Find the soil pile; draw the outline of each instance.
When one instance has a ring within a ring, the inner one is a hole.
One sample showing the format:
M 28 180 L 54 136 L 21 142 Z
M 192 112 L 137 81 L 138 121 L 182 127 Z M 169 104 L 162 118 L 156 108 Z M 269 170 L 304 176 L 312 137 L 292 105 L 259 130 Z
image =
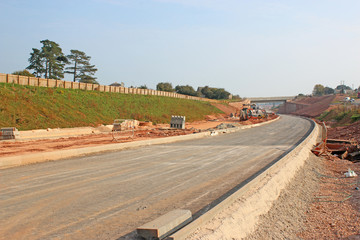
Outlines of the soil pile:
M 356 122 L 352 124 L 347 126 L 345 126 L 332 128 L 328 128 L 328 138 L 331 139 L 340 139 L 349 140 L 354 139 L 358 142 L 360 142 L 360 122 Z
M 212 103 L 213 107 L 214 106 L 225 113 L 228 117 L 232 112 L 233 114 L 237 112 L 239 110 L 236 107 L 228 105 L 217 103 Z

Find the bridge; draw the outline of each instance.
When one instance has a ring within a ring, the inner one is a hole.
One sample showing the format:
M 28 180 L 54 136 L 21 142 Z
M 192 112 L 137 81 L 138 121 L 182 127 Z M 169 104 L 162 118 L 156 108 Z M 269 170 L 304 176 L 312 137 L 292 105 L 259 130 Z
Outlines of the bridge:
M 264 103 L 281 102 L 286 102 L 290 100 L 292 100 L 297 96 L 283 96 L 281 97 L 266 97 L 250 98 L 246 98 L 252 103 Z

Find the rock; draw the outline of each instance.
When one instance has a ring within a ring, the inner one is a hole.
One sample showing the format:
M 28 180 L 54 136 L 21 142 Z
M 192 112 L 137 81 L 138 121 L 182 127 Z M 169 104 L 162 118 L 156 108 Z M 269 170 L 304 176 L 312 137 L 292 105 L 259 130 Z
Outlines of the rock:
M 220 124 L 217 126 L 215 127 L 218 129 L 224 129 L 231 128 L 235 128 L 236 126 L 232 124 L 220 123 L 222 124 Z

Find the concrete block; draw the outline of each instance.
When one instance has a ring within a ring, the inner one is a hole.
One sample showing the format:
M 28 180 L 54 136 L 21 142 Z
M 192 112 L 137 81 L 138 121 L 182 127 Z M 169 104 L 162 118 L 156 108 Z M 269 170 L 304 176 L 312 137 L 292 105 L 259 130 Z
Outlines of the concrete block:
M 172 128 L 185 129 L 185 116 L 172 116 L 171 118 L 170 127 Z
M 157 238 L 161 239 L 167 236 L 176 231 L 187 224 L 192 221 L 192 215 L 190 210 L 177 209 L 170 212 L 136 229 L 138 234 L 146 239 L 157 239 Z
M 19 137 L 19 133 L 17 129 L 13 127 L 10 127 L 6 128 L 1 128 L 0 131 L 0 140 L 5 140 L 14 139 Z

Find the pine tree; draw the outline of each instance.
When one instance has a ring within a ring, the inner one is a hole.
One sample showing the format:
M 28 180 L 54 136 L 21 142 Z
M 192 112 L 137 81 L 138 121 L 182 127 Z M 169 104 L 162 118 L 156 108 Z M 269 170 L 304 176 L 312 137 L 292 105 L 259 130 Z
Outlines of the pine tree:
M 26 69 L 31 70 L 33 70 L 33 74 L 37 77 L 41 77 L 42 74 L 45 73 L 44 63 L 44 59 L 43 58 L 40 50 L 35 48 L 32 48 L 33 52 L 31 54 L 30 52 L 30 57 L 28 60 L 30 64 Z
M 43 77 L 48 78 L 59 79 L 64 77 L 64 72 L 63 70 L 65 65 L 68 61 L 62 52 L 62 50 L 57 43 L 49 40 L 43 40 L 39 42 L 43 44 L 41 50 L 35 48 L 31 49 L 34 51 L 30 54 L 30 58 L 28 60 L 30 64 L 26 69 L 33 70 L 34 75 L 38 77 L 45 76 Z
M 54 42 L 49 40 L 41 40 L 43 41 L 39 41 L 43 44 L 43 46 L 41 50 L 42 55 L 45 61 L 45 78 L 59 79 L 64 77 L 64 72 L 63 70 L 66 62 L 67 64 L 67 59 L 62 52 L 62 50 L 57 43 Z
M 70 60 L 72 66 L 68 67 L 66 67 L 66 69 L 65 73 L 71 74 L 73 75 L 73 79 L 74 83 L 76 81 L 88 83 L 95 83 L 97 84 L 96 78 L 94 77 L 93 76 L 97 70 L 95 67 L 95 65 L 91 65 L 89 62 L 91 58 L 91 57 L 86 55 L 84 52 L 77 50 L 71 50 L 71 54 L 66 57 Z

